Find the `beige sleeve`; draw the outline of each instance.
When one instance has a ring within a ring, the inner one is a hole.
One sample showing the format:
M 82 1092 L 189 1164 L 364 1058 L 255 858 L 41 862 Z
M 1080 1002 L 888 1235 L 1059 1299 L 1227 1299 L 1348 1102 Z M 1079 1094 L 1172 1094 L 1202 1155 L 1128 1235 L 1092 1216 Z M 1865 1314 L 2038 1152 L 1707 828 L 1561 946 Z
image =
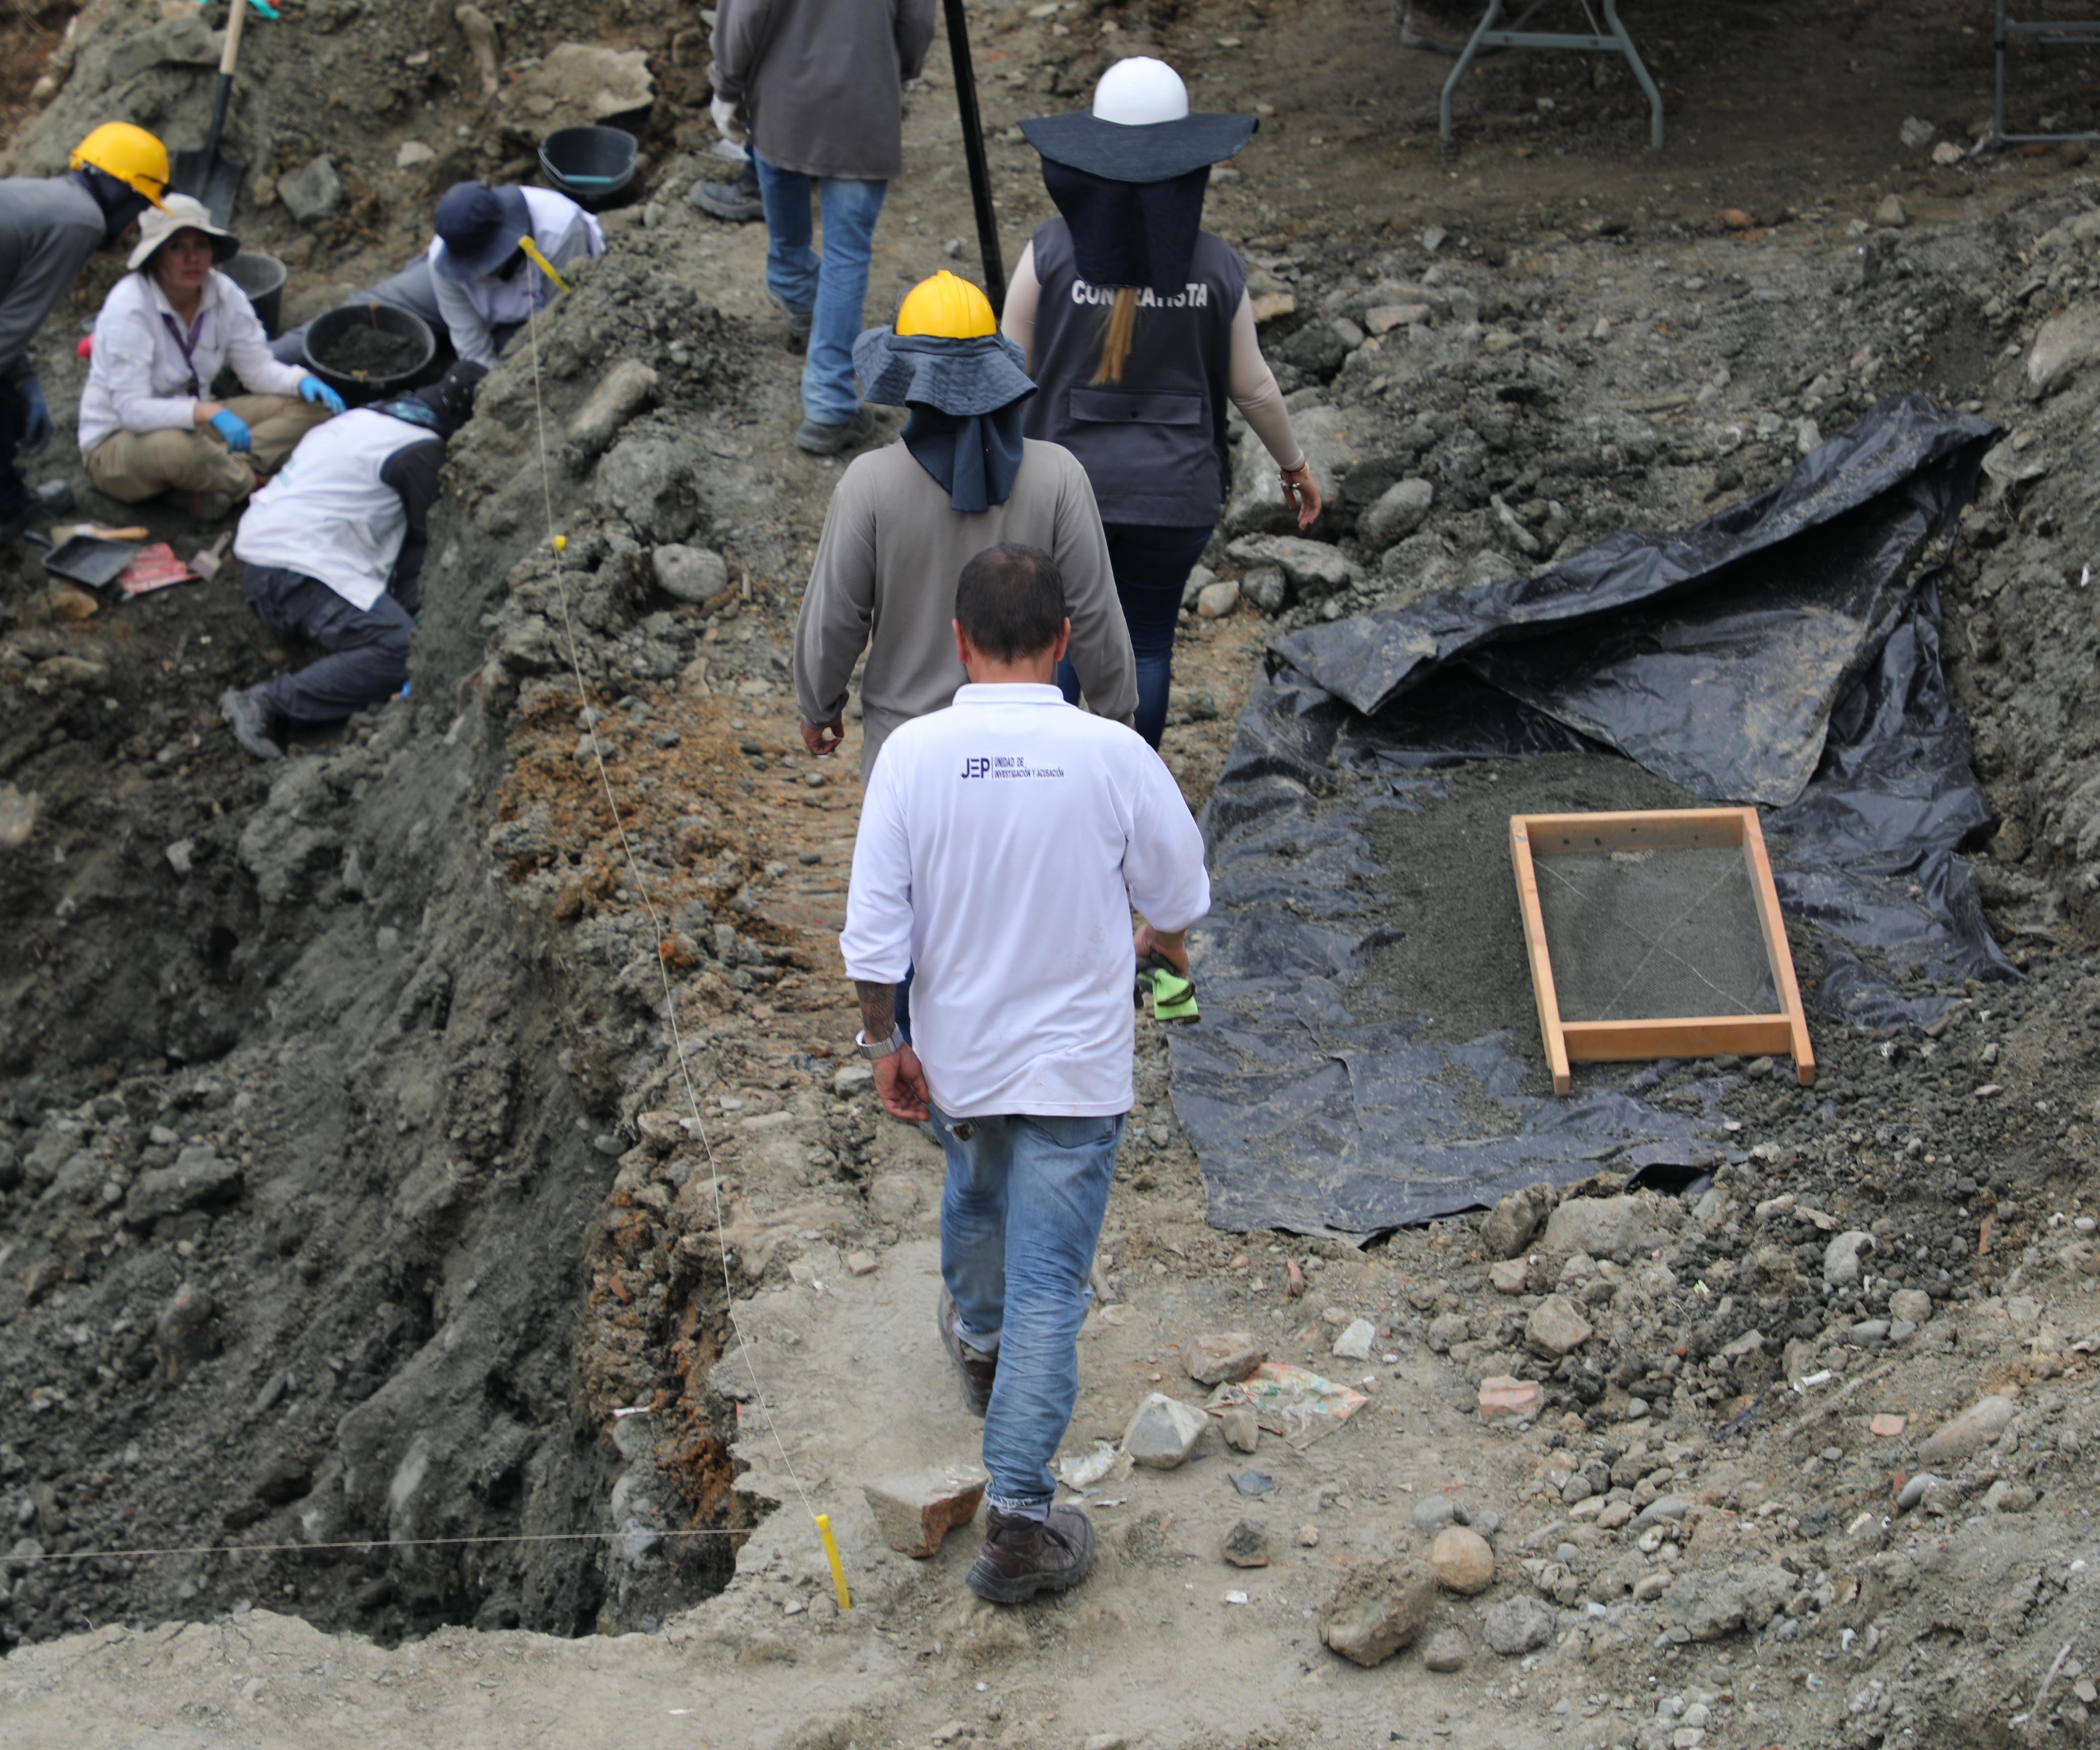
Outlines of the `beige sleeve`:
M 1021 348 L 1032 366 L 1032 344 L 1041 286 L 1034 264 L 1031 240 L 1016 263 L 1008 287 L 1000 326 L 1004 335 Z
M 876 567 L 873 508 L 862 484 L 867 471 L 850 465 L 831 500 L 798 619 L 793 653 L 792 675 L 798 708 L 805 722 L 820 725 L 837 718 L 846 703 L 853 668 L 867 644 L 874 615 Z
M 1294 434 L 1280 389 L 1260 350 L 1251 297 L 1244 293 L 1233 317 L 1229 386 L 1230 397 L 1280 468 L 1291 470 L 1305 461 Z
M 1052 554 L 1065 581 L 1066 609 L 1071 628 L 1069 655 L 1091 712 L 1129 726 L 1133 722 L 1137 696 L 1135 662 L 1127 623 L 1118 594 L 1101 520 L 1089 478 L 1076 459 L 1060 447 L 1055 451 L 1065 467 L 1065 481 L 1057 504 Z

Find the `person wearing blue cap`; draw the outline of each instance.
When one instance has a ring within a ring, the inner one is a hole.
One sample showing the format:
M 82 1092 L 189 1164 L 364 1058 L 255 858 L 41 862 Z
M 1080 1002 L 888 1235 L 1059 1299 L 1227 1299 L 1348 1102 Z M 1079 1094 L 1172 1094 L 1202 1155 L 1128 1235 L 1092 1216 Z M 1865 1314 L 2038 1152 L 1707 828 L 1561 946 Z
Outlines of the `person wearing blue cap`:
M 492 369 L 508 343 L 533 312 L 548 304 L 558 289 L 521 248 L 527 238 L 558 273 L 580 258 L 600 257 L 607 247 L 602 230 L 595 217 L 564 195 L 539 188 L 465 182 L 452 185 L 438 204 L 430 258 L 439 309 L 454 350 L 460 359 Z
M 427 515 L 436 498 L 447 444 L 470 418 L 483 367 L 460 361 L 430 386 L 343 414 L 308 434 L 275 478 L 256 494 L 239 527 L 232 551 L 243 562 L 245 599 L 272 633 L 307 639 L 327 653 L 301 670 L 222 695 L 220 710 L 241 747 L 256 758 L 278 759 L 282 725 L 331 723 L 396 695 L 407 679 L 410 638 L 420 606 Z

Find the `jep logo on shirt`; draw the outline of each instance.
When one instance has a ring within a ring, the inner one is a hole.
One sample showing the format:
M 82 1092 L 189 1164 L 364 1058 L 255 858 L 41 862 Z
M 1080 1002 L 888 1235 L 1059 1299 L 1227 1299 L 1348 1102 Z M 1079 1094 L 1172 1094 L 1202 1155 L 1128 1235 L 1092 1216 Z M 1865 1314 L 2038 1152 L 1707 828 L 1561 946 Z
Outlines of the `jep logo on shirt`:
M 1010 778 L 1061 778 L 1065 775 L 1061 768 L 1038 768 L 1030 766 L 1024 756 L 966 756 L 960 777 L 963 780 Z

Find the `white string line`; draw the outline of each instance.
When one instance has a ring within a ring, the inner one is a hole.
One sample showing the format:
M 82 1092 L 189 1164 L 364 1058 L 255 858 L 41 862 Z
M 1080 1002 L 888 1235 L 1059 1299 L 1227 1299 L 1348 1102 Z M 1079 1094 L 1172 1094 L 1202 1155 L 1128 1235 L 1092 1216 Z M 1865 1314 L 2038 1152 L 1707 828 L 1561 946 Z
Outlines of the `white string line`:
M 818 1517 L 771 1414 L 749 1344 L 735 1311 L 721 1201 L 721 1178 L 700 1108 L 677 1020 L 677 1002 L 664 954 L 664 929 L 621 817 L 597 733 L 595 712 L 588 727 L 596 770 L 629 871 L 633 891 L 638 896 L 650 925 L 674 1056 L 686 1095 L 694 1127 L 707 1158 L 724 1294 L 724 1310 L 752 1383 L 752 1400 L 773 1441 L 784 1470 L 813 1522 Z M 547 526 L 548 550 L 560 605 L 564 639 L 582 711 L 592 711 L 574 635 L 553 514 L 536 333 L 536 305 L 528 308 L 527 323 L 535 399 L 536 431 Z
M 1695 964 L 1665 946 L 1661 937 L 1688 919 L 1720 884 L 1738 872 L 1732 866 L 1724 869 L 1711 884 L 1693 898 L 1681 914 L 1665 925 L 1657 939 L 1652 940 L 1621 917 L 1615 919 L 1617 925 L 1650 949 L 1617 991 L 1604 1005 L 1597 1019 L 1608 1019 L 1613 1008 L 1656 953 L 1660 952 L 1683 968 L 1741 1013 L 1754 1015 L 1761 1012 L 1713 982 Z M 1595 897 L 1554 868 L 1552 858 L 1540 859 L 1541 866 L 1586 907 Z
M 509 1534 L 409 1538 L 373 1538 L 357 1541 L 106 1549 L 5 1555 L 0 1561 L 7 1565 L 144 1558 L 162 1557 L 374 1550 L 384 1549 L 470 1545 L 534 1544 L 623 1538 L 632 1535 L 661 1538 L 752 1536 L 752 1527 L 698 1527 L 670 1530 L 641 1527 L 633 1531 L 614 1530 L 554 1534 Z

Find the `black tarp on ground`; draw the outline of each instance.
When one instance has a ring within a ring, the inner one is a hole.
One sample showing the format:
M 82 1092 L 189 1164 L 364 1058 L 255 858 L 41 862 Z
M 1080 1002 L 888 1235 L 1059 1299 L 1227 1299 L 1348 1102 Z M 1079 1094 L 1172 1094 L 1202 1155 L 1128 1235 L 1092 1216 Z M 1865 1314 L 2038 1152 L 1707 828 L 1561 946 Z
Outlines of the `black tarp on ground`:
M 1970 500 L 1995 428 L 1912 395 L 1886 402 L 1809 456 L 1785 484 L 1679 535 L 1620 535 L 1543 572 L 1278 639 L 1203 821 L 1212 853 L 1213 912 L 1196 932 L 1203 1020 L 1171 1031 L 1176 1107 L 1202 1162 L 1213 1225 L 1365 1234 L 1486 1203 L 1526 1183 L 1715 1158 L 1712 1095 L 1650 1104 L 1654 1065 L 1581 1065 L 1572 1097 L 1524 1093 L 1524 1064 L 1507 1033 L 1454 1045 L 1416 1022 L 1354 1014 L 1348 1001 L 1383 933 L 1368 823 L 1379 808 L 1435 809 L 1445 791 L 1438 775 L 1467 760 L 1612 749 L 1707 801 L 1783 804 L 1764 818 L 1782 906 L 1815 931 L 1824 970 L 1812 998 L 1821 1015 L 1870 1026 L 1931 1017 L 1941 1003 L 1902 994 L 1899 981 L 2009 976 L 1957 846 L 1990 818 L 1971 771 L 1966 728 L 1944 690 L 1929 558 Z M 1520 930 L 1511 876 L 1508 928 Z

